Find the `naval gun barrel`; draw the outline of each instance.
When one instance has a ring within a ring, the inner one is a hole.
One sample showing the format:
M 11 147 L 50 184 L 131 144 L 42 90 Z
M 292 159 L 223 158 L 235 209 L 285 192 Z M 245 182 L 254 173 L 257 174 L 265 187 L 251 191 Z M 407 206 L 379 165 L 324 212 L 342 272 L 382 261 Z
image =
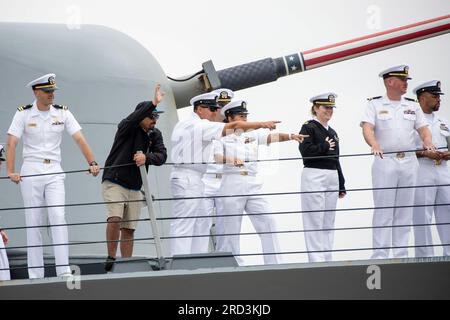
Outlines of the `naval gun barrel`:
M 277 58 L 268 58 L 216 71 L 211 60 L 203 63 L 203 70 L 190 79 L 182 81 L 169 78 L 178 108 L 189 105 L 189 99 L 196 95 L 218 88 L 227 88 L 236 91 L 275 81 L 279 78 L 350 59 L 395 47 L 437 36 L 450 32 L 450 14 L 439 17 L 380 32 L 333 44 Z

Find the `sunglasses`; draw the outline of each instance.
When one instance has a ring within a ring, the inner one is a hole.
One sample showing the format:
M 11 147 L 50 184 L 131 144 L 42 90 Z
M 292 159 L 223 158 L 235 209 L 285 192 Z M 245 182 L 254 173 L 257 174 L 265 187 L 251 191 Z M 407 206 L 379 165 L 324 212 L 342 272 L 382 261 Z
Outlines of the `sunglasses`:
M 220 109 L 219 107 L 215 106 L 203 106 L 203 108 L 208 108 L 211 112 L 215 112 L 219 109 Z

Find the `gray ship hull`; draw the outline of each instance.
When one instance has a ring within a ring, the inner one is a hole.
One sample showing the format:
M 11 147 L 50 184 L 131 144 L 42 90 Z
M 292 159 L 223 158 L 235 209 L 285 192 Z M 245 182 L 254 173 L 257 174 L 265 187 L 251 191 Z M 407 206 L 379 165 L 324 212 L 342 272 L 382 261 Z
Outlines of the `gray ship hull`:
M 450 299 L 450 259 L 445 256 L 425 259 L 402 259 L 347 261 L 342 262 L 290 264 L 271 266 L 258 266 L 187 269 L 86 275 L 70 279 L 48 278 L 40 280 L 14 280 L 0 283 L 0 299 L 145 299 L 184 300 L 273 300 L 319 299 Z

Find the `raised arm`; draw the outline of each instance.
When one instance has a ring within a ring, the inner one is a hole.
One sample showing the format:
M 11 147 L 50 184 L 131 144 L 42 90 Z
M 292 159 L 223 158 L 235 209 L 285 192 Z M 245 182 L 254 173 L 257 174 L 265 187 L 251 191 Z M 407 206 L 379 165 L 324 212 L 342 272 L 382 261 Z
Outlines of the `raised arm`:
M 222 132 L 222 136 L 225 136 L 233 133 L 237 130 L 246 131 L 258 129 L 262 128 L 266 128 L 271 130 L 276 129 L 276 125 L 282 121 L 274 121 L 258 122 L 236 121 L 235 122 L 227 123 L 224 127 Z
M 151 111 L 161 102 L 165 94 L 161 89 L 161 85 L 157 84 L 155 88 L 154 95 L 152 101 L 146 101 L 139 103 L 135 111 L 130 114 L 123 120 L 119 123 L 118 128 L 120 132 L 125 132 L 139 125 L 142 120 L 150 115 Z
M 291 140 L 294 140 L 300 143 L 302 143 L 303 142 L 305 138 L 309 137 L 309 135 L 298 134 L 276 133 L 272 133 L 274 134 L 269 134 L 267 138 L 267 144 L 278 142 L 283 142 Z

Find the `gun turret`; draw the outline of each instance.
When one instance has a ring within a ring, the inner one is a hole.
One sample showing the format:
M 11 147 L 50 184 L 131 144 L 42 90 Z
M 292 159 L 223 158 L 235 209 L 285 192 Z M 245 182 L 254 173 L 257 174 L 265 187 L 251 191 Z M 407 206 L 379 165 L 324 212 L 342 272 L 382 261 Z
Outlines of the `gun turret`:
M 399 46 L 433 37 L 450 32 L 450 14 L 436 18 L 384 31 L 302 52 L 292 54 L 277 58 L 268 58 L 216 71 L 212 61 L 203 62 L 202 70 L 184 80 L 178 80 L 169 78 L 178 108 L 187 106 L 191 97 L 215 89 L 223 87 L 236 91 L 275 81 L 281 77 L 292 75 L 312 69 Z

